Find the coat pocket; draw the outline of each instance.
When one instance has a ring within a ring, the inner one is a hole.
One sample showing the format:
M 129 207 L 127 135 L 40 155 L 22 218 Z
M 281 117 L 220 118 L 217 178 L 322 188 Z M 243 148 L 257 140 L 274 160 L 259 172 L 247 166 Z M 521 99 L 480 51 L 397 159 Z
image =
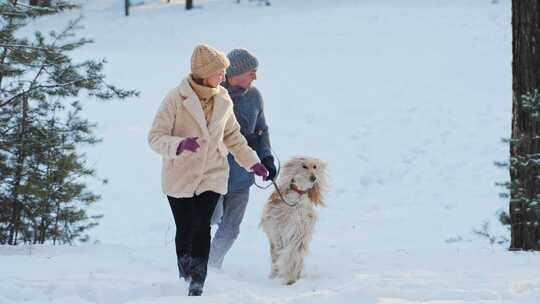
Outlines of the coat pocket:
M 190 167 L 190 163 L 192 163 L 195 159 L 196 161 L 196 156 L 197 152 L 185 151 L 183 151 L 178 157 L 172 160 L 172 167 L 176 170 L 179 168 L 183 168 Z

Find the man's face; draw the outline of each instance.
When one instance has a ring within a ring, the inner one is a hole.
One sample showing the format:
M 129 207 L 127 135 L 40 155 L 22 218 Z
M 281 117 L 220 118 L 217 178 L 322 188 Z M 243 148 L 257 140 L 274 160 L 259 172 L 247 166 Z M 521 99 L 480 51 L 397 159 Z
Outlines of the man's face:
M 230 78 L 230 84 L 241 87 L 241 88 L 246 89 L 246 90 L 250 88 L 253 81 L 257 79 L 257 71 L 258 70 L 254 69 L 239 75 L 234 76 Z

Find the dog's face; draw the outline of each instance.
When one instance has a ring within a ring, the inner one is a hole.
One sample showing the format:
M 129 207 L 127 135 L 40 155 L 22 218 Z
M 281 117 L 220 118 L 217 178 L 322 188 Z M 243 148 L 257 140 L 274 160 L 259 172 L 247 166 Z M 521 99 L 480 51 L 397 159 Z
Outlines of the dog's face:
M 283 167 L 283 171 L 280 179 L 283 179 L 282 184 L 294 184 L 300 191 L 308 191 L 309 198 L 316 204 L 323 204 L 321 190 L 325 188 L 326 184 L 326 164 L 317 158 L 309 157 L 295 157 L 288 161 Z

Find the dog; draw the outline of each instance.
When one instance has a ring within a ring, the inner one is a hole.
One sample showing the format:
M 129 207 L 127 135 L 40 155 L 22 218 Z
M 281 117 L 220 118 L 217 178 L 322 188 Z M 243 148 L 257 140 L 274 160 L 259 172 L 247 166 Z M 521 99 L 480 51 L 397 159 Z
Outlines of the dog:
M 304 266 L 304 259 L 308 252 L 308 246 L 312 237 L 317 217 L 315 206 L 324 206 L 323 194 L 327 185 L 326 164 L 317 158 L 299 156 L 291 159 L 284 165 L 278 179 L 277 188 L 268 199 L 263 209 L 260 225 L 269 239 L 272 266 L 269 278 L 280 277 L 283 283 L 289 285 L 293 284 L 299 279 Z

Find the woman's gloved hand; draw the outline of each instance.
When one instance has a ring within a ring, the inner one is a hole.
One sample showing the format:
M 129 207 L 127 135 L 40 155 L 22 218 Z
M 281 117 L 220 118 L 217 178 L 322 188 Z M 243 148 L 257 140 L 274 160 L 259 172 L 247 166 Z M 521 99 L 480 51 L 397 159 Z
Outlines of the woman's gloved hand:
M 186 151 L 196 152 L 197 150 L 200 146 L 197 142 L 198 137 L 188 137 L 183 140 L 182 140 L 178 146 L 176 151 L 176 155 L 180 155 L 183 151 L 188 150 Z
M 259 163 L 257 163 L 251 167 L 251 170 L 257 175 L 262 177 L 264 179 L 262 180 L 267 180 L 268 175 L 269 173 L 268 171 L 263 164 Z

